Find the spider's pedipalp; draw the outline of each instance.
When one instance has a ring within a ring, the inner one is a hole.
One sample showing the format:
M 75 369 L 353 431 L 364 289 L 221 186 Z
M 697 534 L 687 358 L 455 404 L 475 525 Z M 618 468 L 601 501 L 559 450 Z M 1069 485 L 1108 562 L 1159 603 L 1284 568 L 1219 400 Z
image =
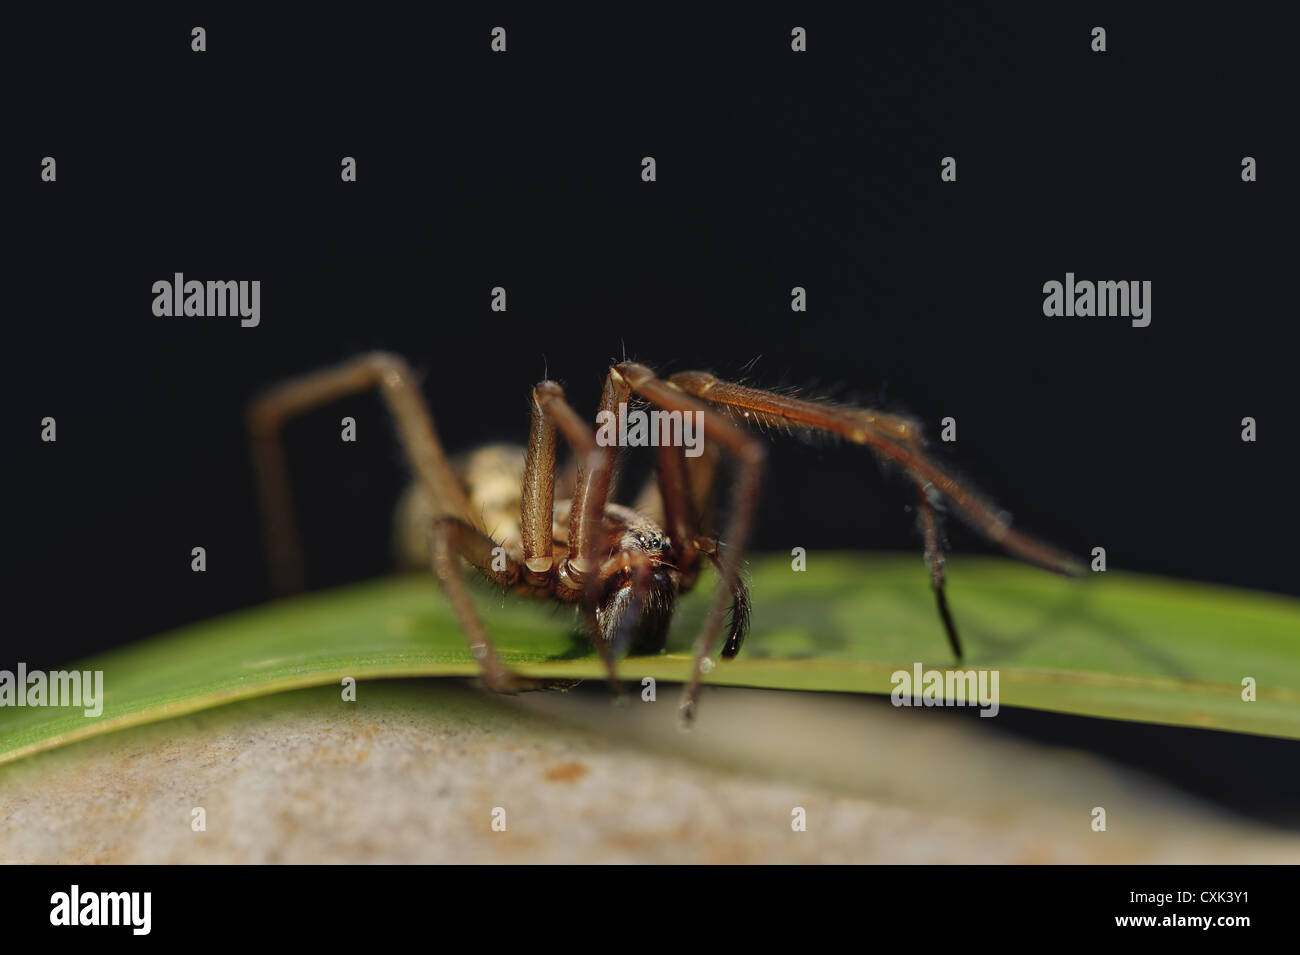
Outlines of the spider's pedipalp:
M 666 641 L 668 629 L 675 611 L 679 581 L 674 569 L 662 563 L 658 553 L 645 550 L 620 550 L 601 572 L 605 576 L 604 592 L 597 604 L 597 619 L 604 639 L 615 657 L 621 656 L 624 652 L 647 653 L 661 651 Z

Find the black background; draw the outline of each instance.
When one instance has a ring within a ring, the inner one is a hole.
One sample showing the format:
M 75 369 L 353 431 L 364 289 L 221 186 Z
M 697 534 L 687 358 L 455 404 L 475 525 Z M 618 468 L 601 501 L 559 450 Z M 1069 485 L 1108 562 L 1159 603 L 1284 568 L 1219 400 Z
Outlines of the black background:
M 212 10 L 11 21 L 5 172 L 8 254 L 3 429 L 8 484 L 3 654 L 42 667 L 265 599 L 267 587 L 242 419 L 247 399 L 272 382 L 379 346 L 402 353 L 426 376 L 425 390 L 448 448 L 526 437 L 528 388 L 549 371 L 580 409 L 593 411 L 607 364 L 627 355 L 668 371 L 695 367 L 907 411 L 930 423 L 955 415 L 960 442 L 937 452 L 1015 514 L 1018 525 L 1082 554 L 1104 545 L 1112 567 L 1298 594 L 1290 549 L 1299 511 L 1295 497 L 1295 13 L 1285 5 L 906 5 L 896 8 L 638 8 L 594 14 L 518 9 L 232 15 Z M 387 572 L 392 508 L 405 477 L 379 400 L 364 395 L 305 418 L 290 429 L 290 450 L 314 588 Z M 786 442 L 773 456 L 755 546 L 917 550 L 909 493 L 859 448 Z M 1151 280 L 1153 323 L 1043 317 L 1041 285 L 1070 271 L 1082 278 Z M 190 279 L 261 279 L 262 323 L 153 316 L 151 284 L 180 270 Z M 974 533 L 951 527 L 955 551 L 990 551 Z M 342 415 L 358 417 L 360 442 L 339 441 Z M 791 26 L 808 28 L 809 53 L 790 52 Z M 359 182 L 340 182 L 340 157 L 357 157 Z M 508 53 L 489 52 L 493 25 L 508 28 Z M 808 313 L 789 311 L 792 286 L 808 288 Z M 488 309 L 492 286 L 508 288 L 508 313 Z M 39 421 L 57 417 L 58 443 L 40 443 Z M 38 179 L 43 155 L 57 157 L 58 183 Z M 208 573 L 189 571 L 193 546 L 207 547 Z M 944 155 L 957 157 L 958 183 L 938 179 Z M 1239 440 L 1244 415 L 1259 420 L 1258 443 Z M 1244 155 L 1258 159 L 1259 182 L 1240 181 Z M 207 28 L 208 52 L 190 51 L 193 25 Z M 644 155 L 657 158 L 658 182 L 640 181 Z M 1108 52 L 1092 53 L 1090 30 L 1107 28 Z

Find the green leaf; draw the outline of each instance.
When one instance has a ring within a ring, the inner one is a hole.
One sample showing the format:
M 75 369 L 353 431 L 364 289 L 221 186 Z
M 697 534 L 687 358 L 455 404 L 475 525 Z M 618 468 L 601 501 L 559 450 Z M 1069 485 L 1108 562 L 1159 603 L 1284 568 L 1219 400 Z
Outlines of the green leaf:
M 1292 598 L 1114 572 L 1073 582 L 1000 558 L 958 558 L 949 562 L 950 597 L 968 654 L 962 668 L 997 669 L 1001 704 L 1077 714 L 1300 738 L 1300 602 Z M 104 672 L 103 714 L 87 718 L 79 708 L 0 707 L 0 763 L 101 733 L 286 689 L 384 677 L 473 675 L 477 669 L 455 620 L 431 575 L 375 581 L 242 612 L 192 626 L 78 664 L 73 669 Z M 709 676 L 710 682 L 766 688 L 889 693 L 892 673 L 919 663 L 940 669 L 952 663 L 922 562 L 918 556 L 823 553 L 810 557 L 808 571 L 794 572 L 787 557 L 757 557 L 750 565 L 755 624 L 739 658 L 720 662 Z M 599 679 L 601 667 L 575 633 L 571 611 L 483 591 L 477 600 L 493 638 L 511 667 L 531 676 Z M 682 681 L 689 671 L 689 648 L 711 589 L 703 586 L 683 602 L 667 653 L 623 660 L 619 672 L 628 680 Z M 1255 680 L 1257 701 L 1242 701 L 1243 679 Z

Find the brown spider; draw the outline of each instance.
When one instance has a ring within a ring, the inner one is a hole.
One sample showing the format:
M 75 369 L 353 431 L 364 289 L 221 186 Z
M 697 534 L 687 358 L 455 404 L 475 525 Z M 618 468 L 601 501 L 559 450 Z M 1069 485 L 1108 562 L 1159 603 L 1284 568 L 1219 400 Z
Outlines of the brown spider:
M 566 401 L 560 384 L 545 379 L 533 387 L 528 448 L 489 447 L 453 463 L 445 454 L 411 369 L 399 356 L 375 352 L 276 386 L 250 405 L 249 422 L 273 579 L 280 594 L 303 589 L 303 558 L 292 514 L 287 468 L 279 435 L 285 421 L 340 397 L 378 386 L 396 422 L 399 436 L 416 479 L 407 514 L 423 515 L 424 549 L 460 621 L 489 689 L 511 693 L 544 685 L 506 670 L 472 604 L 462 575 L 461 558 L 498 586 L 519 594 L 574 604 L 617 692 L 615 659 L 620 651 L 655 652 L 663 648 L 677 598 L 696 584 L 703 556 L 715 566 L 722 580 L 694 646 L 694 664 L 682 701 L 682 717 L 689 722 L 730 599 L 731 611 L 722 657 L 735 657 L 746 634 L 749 602 L 739 571 L 757 500 L 766 447 L 737 422 L 821 430 L 869 447 L 904 469 L 916 487 L 920 526 L 938 608 L 955 656 L 961 659 L 961 647 L 944 593 L 944 566 L 934 505 L 943 497 L 974 527 L 1013 555 L 1062 574 L 1076 574 L 1080 567 L 1066 554 L 1011 529 L 1006 516 L 939 468 L 924 453 L 917 423 L 897 415 L 794 398 L 719 380 L 707 371 L 680 372 L 664 381 L 645 365 L 624 361 L 609 368 L 600 408 L 613 416 L 635 396 L 664 411 L 691 414 L 704 423 L 705 453 L 688 457 L 680 442 L 657 447 L 657 476 L 633 508 L 609 500 L 620 447 L 603 443 Z M 701 522 L 711 498 L 719 446 L 738 463 L 725 547 L 701 533 Z M 560 488 L 569 499 L 556 501 L 556 432 L 570 445 L 576 463 Z

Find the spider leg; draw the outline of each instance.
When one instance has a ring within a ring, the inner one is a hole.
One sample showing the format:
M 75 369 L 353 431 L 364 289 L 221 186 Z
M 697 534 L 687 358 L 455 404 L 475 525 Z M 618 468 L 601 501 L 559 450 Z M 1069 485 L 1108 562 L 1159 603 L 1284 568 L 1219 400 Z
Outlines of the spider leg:
M 738 573 L 732 584 L 732 599 L 727 637 L 720 655 L 725 659 L 734 658 L 738 653 L 748 632 L 750 613 L 749 591 Z M 695 546 L 710 560 L 721 575 L 722 571 L 722 563 L 719 544 L 716 540 L 704 537 L 696 537 Z
M 281 430 L 287 421 L 342 397 L 378 387 L 397 424 L 399 437 L 408 459 L 438 515 L 451 515 L 478 527 L 464 491 L 451 470 L 413 373 L 402 357 L 375 351 L 339 365 L 289 380 L 264 393 L 250 405 L 247 416 L 273 586 L 279 596 L 297 592 L 305 588 L 304 558 L 292 506 L 289 476 L 281 438 Z
M 622 688 L 617 679 L 615 652 L 603 638 L 596 616 L 596 601 L 600 574 L 582 571 L 583 567 L 595 568 L 597 536 L 590 532 L 582 538 L 582 551 L 571 545 L 569 557 L 558 567 L 554 561 L 553 538 L 556 434 L 562 432 L 581 468 L 589 474 L 599 472 L 606 459 L 605 449 L 599 448 L 592 431 L 566 401 L 562 387 L 554 381 L 544 380 L 533 388 L 530 436 L 525 465 L 521 514 L 525 575 L 532 582 L 546 582 L 583 591 L 580 612 L 585 627 L 606 669 L 609 683 L 617 694 L 622 695 Z M 587 495 L 581 505 L 575 503 L 584 527 L 590 529 L 595 518 L 593 511 L 597 506 L 603 522 L 603 500 L 595 493 Z
M 566 401 L 561 387 L 553 381 L 543 381 L 534 390 L 534 406 L 528 461 L 550 460 L 549 503 L 546 482 L 537 474 L 530 478 L 527 463 L 525 480 L 524 531 L 526 555 L 539 569 L 551 551 L 554 487 L 554 429 L 561 431 L 572 448 L 577 466 L 569 520 L 569 555 L 563 562 L 550 568 L 558 587 L 580 592 L 580 617 L 606 668 L 610 685 L 621 696 L 623 687 L 617 682 L 615 657 L 600 628 L 597 612 L 601 580 L 599 561 L 605 526 L 605 508 L 610 496 L 619 448 L 598 446 L 593 429 L 586 425 Z M 612 372 L 607 377 L 600 406 L 617 414 L 618 405 L 630 398 L 630 388 Z M 531 505 L 528 500 L 530 488 L 537 498 Z
M 466 635 L 471 653 L 480 664 L 485 685 L 496 692 L 512 693 L 543 687 L 542 681 L 521 677 L 509 671 L 501 661 L 472 603 L 460 564 L 462 557 L 486 576 L 503 587 L 510 587 L 520 579 L 522 566 L 506 556 L 506 570 L 493 569 L 497 542 L 461 520 L 450 517 L 440 517 L 433 520 L 430 535 L 430 549 L 432 566 Z
M 871 448 L 904 468 L 918 487 L 920 522 L 937 605 L 955 654 L 961 659 L 961 647 L 946 599 L 944 566 L 931 492 L 943 495 L 966 521 L 1011 554 L 1054 572 L 1072 576 L 1082 573 L 1082 566 L 1068 554 L 1011 528 L 1007 516 L 936 465 L 924 453 L 916 424 L 903 417 L 880 412 L 798 399 L 723 381 L 706 372 L 681 372 L 671 377 L 670 383 L 699 398 L 741 411 L 746 418 L 757 423 L 795 423 L 833 433 Z
M 946 598 L 945 581 L 945 560 L 938 532 L 938 522 L 927 484 L 917 481 L 919 521 L 923 535 L 925 559 L 931 571 L 932 588 L 935 594 L 937 607 L 956 660 L 960 662 L 963 658 L 963 651 L 955 624 Z
M 470 602 L 458 561 L 460 555 L 501 586 L 517 585 L 522 568 L 507 556 L 506 570 L 493 570 L 495 542 L 485 534 L 447 460 L 430 414 L 408 365 L 399 356 L 375 351 L 345 363 L 287 381 L 262 395 L 249 407 L 248 418 L 273 580 L 280 594 L 301 590 L 304 584 L 302 551 L 292 513 L 289 477 L 281 439 L 282 428 L 288 420 L 341 397 L 378 387 L 396 422 L 403 450 L 435 511 L 430 538 L 433 566 L 465 631 L 472 652 L 482 664 L 485 683 L 494 690 L 510 692 L 542 685 L 510 674 L 496 654 Z
M 724 447 L 738 462 L 735 493 L 726 533 L 728 548 L 718 561 L 721 583 L 694 646 L 694 662 L 681 705 L 682 723 L 689 725 L 694 715 L 707 659 L 722 627 L 723 615 L 730 595 L 734 598 L 740 585 L 739 568 L 752 525 L 766 449 L 756 439 L 728 421 L 724 416 L 682 390 L 660 379 L 646 366 L 631 362 L 622 362 L 611 369 L 611 378 L 616 377 L 653 404 L 669 411 L 699 413 L 705 424 L 705 433 Z M 692 545 L 698 546 L 697 540 L 692 536 Z
M 682 446 L 661 445 L 658 450 L 658 466 L 655 477 L 642 491 L 634 509 L 652 517 L 668 531 L 673 562 L 681 574 L 680 589 L 684 592 L 692 588 L 698 576 L 698 555 L 704 554 L 722 575 L 720 544 L 716 539 L 700 534 L 704 524 L 699 515 L 710 514 L 713 508 L 713 492 L 718 462 L 718 451 L 716 445 L 703 443 L 699 457 L 687 457 Z M 732 602 L 722 657 L 729 659 L 737 656 L 748 630 L 750 610 L 748 589 L 738 575 L 732 586 Z
M 604 535 L 605 508 L 612 494 L 615 467 L 620 449 L 614 444 L 606 447 L 596 446 L 595 451 L 579 458 L 575 490 L 570 511 L 570 559 L 571 585 L 593 584 L 597 569 L 598 552 Z M 617 415 L 619 407 L 630 399 L 631 391 L 626 381 L 612 369 L 606 377 L 599 411 Z M 595 445 L 594 435 L 584 426 L 584 431 Z

